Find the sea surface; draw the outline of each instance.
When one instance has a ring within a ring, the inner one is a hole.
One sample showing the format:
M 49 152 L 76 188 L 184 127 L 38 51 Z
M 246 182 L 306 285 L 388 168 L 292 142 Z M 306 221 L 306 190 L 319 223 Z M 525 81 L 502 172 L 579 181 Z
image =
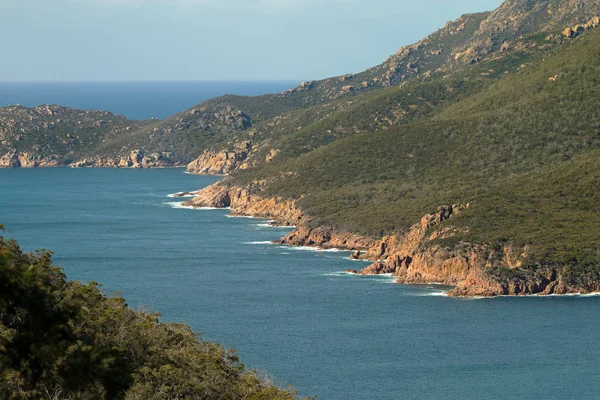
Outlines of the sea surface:
M 90 110 L 104 110 L 123 115 L 130 119 L 141 120 L 155 117 L 161 119 L 168 117 L 214 97 L 226 94 L 233 94 L 251 96 L 272 93 L 279 93 L 296 86 L 300 82 L 286 81 L 254 81 L 226 82 L 197 81 L 193 82 L 94 82 L 22 82 L 12 83 L 0 82 L 0 107 L 19 104 L 25 106 L 32 107 L 42 104 L 52 104 Z
M 130 170 L 56 168 L 0 170 L 0 221 L 8 230 L 4 235 L 16 238 L 26 250 L 45 248 L 53 250 L 55 263 L 63 267 L 70 279 L 101 282 L 107 293 L 120 292 L 132 308 L 147 307 L 162 314 L 163 320 L 185 322 L 211 340 L 236 349 L 247 366 L 269 373 L 279 385 L 293 385 L 304 394 L 332 400 L 365 399 L 597 399 L 600 388 L 600 297 L 499 298 L 462 300 L 443 297 L 443 287 L 397 285 L 391 277 L 361 277 L 344 274 L 347 268 L 360 268 L 364 263 L 347 260 L 347 252 L 327 252 L 278 246 L 268 243 L 287 233 L 289 229 L 269 227 L 264 219 L 229 218 L 227 210 L 185 210 L 168 194 L 207 186 L 219 178 L 185 175 L 182 169 Z

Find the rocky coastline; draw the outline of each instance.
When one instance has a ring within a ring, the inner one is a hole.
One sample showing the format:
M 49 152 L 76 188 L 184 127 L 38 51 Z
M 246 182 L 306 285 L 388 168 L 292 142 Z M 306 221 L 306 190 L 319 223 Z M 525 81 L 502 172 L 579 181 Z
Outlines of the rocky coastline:
M 21 168 L 62 167 L 81 168 L 87 167 L 102 168 L 151 168 L 182 167 L 186 164 L 174 161 L 171 153 L 165 152 L 159 152 L 149 153 L 139 150 L 135 150 L 119 157 L 97 156 L 86 158 L 72 162 L 58 158 L 54 156 L 48 156 L 34 155 L 30 153 L 13 151 L 7 153 L 0 157 L 0 168 Z
M 387 236 L 381 239 L 370 238 L 347 232 L 338 232 L 326 227 L 310 227 L 310 221 L 293 200 L 281 198 L 264 198 L 245 188 L 227 186 L 225 182 L 219 182 L 193 193 L 197 196 L 182 204 L 197 208 L 203 207 L 230 208 L 232 215 L 259 217 L 273 220 L 275 225 L 294 226 L 295 230 L 274 243 L 293 246 L 306 246 L 327 249 L 337 248 L 353 252 L 351 258 L 373 262 L 363 270 L 348 270 L 348 272 L 363 275 L 391 274 L 401 284 L 427 284 L 436 283 L 455 287 L 446 294 L 453 297 L 480 297 L 581 294 L 600 292 L 600 285 L 593 281 L 573 283 L 564 277 L 559 267 L 521 268 L 529 248 L 514 248 L 508 245 L 494 248 L 466 243 L 451 248 L 440 245 L 438 241 L 452 236 L 454 229 L 446 223 L 442 228 L 440 224 L 468 208 L 470 204 L 441 206 L 435 213 L 425 215 L 402 236 Z M 498 277 L 492 271 L 499 266 L 511 273 L 509 277 Z

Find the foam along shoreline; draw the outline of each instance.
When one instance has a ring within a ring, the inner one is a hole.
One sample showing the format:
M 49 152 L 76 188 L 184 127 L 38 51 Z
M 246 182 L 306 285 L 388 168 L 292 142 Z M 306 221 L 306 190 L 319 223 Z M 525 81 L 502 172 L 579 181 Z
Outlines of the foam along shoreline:
M 514 297 L 577 297 L 589 297 L 600 296 L 600 292 L 595 293 L 575 293 L 543 295 L 539 294 L 521 295 L 515 294 L 511 295 L 479 296 L 458 296 L 455 298 L 464 299 L 469 299 L 505 297 L 513 298 Z M 299 245 L 293 245 L 285 244 L 279 241 L 275 241 L 270 243 L 282 249 L 301 251 L 328 252 L 353 252 L 349 249 L 325 248 L 301 244 Z M 255 227 L 262 228 L 296 228 L 296 226 L 288 226 L 281 224 L 277 224 L 278 220 L 268 220 L 267 223 L 254 224 Z M 231 209 L 231 207 L 202 207 L 184 206 L 182 204 L 180 208 L 204 209 L 208 210 L 221 209 Z M 234 215 L 231 214 L 226 217 L 235 218 L 255 218 L 260 219 L 265 217 L 256 217 L 252 215 L 242 215 L 238 214 Z M 455 297 L 450 295 L 450 290 L 436 292 L 439 294 L 428 294 L 434 296 Z M 354 260 L 348 256 L 348 260 L 368 262 L 374 261 L 365 259 Z M 354 274 L 349 270 L 344 273 L 350 275 Z M 395 280 L 395 283 L 402 284 L 404 283 Z M 196 193 L 200 193 L 205 189 L 201 189 Z M 436 283 L 439 285 L 447 285 L 443 283 Z M 268 245 L 265 243 L 260 243 L 260 245 Z M 383 274 L 379 274 L 375 276 L 380 276 Z M 366 275 L 370 277 L 375 275 Z
M 284 229 L 293 229 L 297 228 L 294 226 L 278 225 L 274 224 L 271 222 L 265 222 L 267 223 L 262 223 L 254 224 L 253 226 L 261 228 L 265 228 Z
M 351 251 L 334 248 L 323 248 L 312 246 L 291 246 L 279 244 L 277 241 L 252 241 L 250 242 L 246 242 L 243 244 L 254 245 L 272 245 L 279 248 L 283 249 L 299 251 L 309 251 L 326 253 L 329 252 L 345 252 L 347 253 Z M 349 262 L 352 260 L 348 258 Z M 286 228 L 283 225 L 282 228 Z
M 581 297 L 600 297 L 600 292 L 592 292 L 590 293 L 577 293 L 555 294 L 541 294 L 519 295 L 505 295 L 497 296 L 495 297 L 510 298 L 516 298 L 520 297 L 527 298 L 525 297 L 540 298 L 551 298 L 574 297 L 574 298 Z
M 192 192 L 178 192 L 176 193 L 168 194 L 167 197 L 172 198 L 192 198 L 196 196 L 196 193 Z
M 202 211 L 217 210 L 221 210 L 226 209 L 228 208 L 208 207 L 199 207 L 187 206 L 182 203 L 184 202 L 164 202 L 163 205 L 167 205 L 174 209 L 178 209 L 197 210 Z

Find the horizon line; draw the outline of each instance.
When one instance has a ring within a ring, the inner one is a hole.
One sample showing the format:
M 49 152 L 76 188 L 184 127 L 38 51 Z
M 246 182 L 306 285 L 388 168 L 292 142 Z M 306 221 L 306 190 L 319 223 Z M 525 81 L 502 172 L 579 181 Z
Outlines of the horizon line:
M 111 83 L 272 83 L 279 82 L 283 83 L 294 82 L 301 82 L 307 80 L 297 79 L 233 79 L 229 80 L 225 79 L 216 80 L 208 79 L 206 80 L 24 80 L 4 81 L 0 80 L 0 84 L 52 84 L 57 83 L 55 84 L 92 83 L 102 84 Z

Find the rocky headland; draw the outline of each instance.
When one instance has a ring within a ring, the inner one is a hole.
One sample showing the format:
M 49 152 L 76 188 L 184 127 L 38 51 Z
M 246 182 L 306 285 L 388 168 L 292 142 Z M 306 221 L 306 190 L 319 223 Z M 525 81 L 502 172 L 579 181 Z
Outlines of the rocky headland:
M 515 248 L 509 245 L 492 247 L 462 243 L 451 248 L 440 245 L 438 241 L 452 236 L 456 229 L 447 223 L 441 228 L 441 223 L 452 218 L 463 210 L 469 208 L 469 204 L 442 205 L 436 212 L 425 215 L 402 236 L 387 236 L 379 239 L 366 237 L 347 232 L 339 232 L 327 227 L 310 227 L 310 220 L 293 200 L 281 198 L 264 198 L 245 188 L 231 187 L 219 182 L 194 193 L 196 197 L 183 203 L 187 206 L 202 207 L 231 208 L 231 214 L 273 219 L 274 224 L 297 227 L 294 231 L 274 243 L 293 246 L 307 246 L 328 249 L 336 248 L 354 252 L 349 258 L 374 261 L 363 270 L 348 270 L 348 272 L 363 275 L 392 274 L 400 284 L 429 284 L 433 283 L 454 286 L 448 295 L 454 297 L 477 297 L 582 294 L 600 292 L 600 284 L 592 279 L 579 282 L 571 282 L 563 277 L 560 267 L 540 266 L 533 268 L 522 268 L 529 248 Z M 507 270 L 504 276 L 498 275 L 496 270 L 499 266 Z

